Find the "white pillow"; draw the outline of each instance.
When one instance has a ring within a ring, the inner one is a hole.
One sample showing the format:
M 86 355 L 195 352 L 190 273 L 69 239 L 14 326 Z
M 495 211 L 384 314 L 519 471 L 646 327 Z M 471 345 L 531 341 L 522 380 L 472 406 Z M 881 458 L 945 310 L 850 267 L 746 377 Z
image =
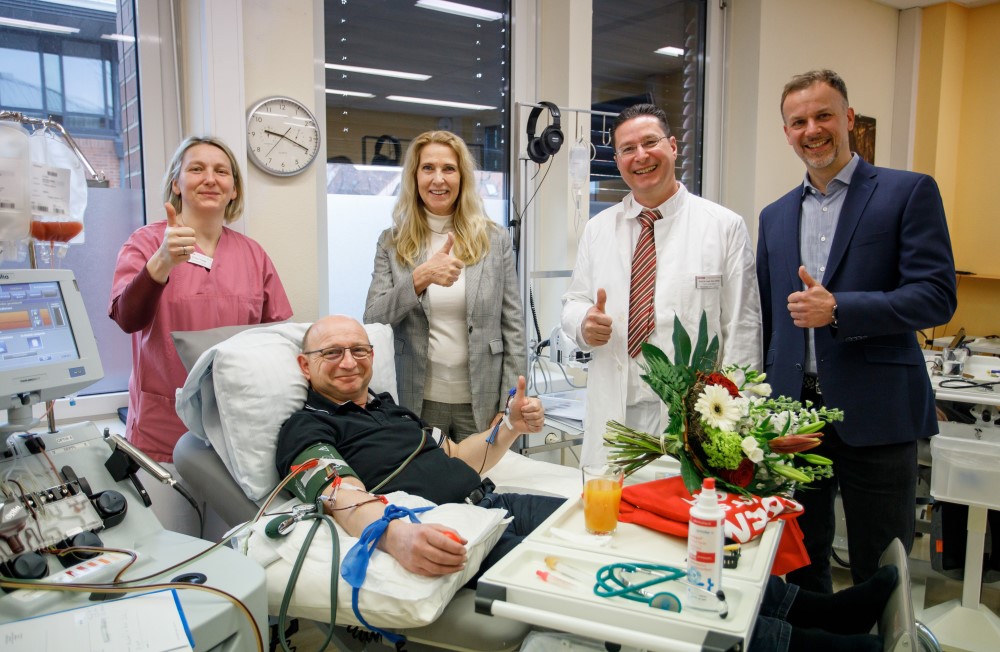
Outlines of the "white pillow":
M 359 610 L 364 619 L 373 626 L 394 629 L 423 626 L 436 620 L 457 591 L 476 574 L 485 556 L 499 539 L 510 520 L 503 509 L 488 509 L 462 503 L 441 505 L 417 515 L 421 522 L 443 524 L 457 531 L 467 540 L 468 562 L 461 572 L 439 577 L 425 577 L 408 572 L 390 555 L 377 549 L 373 552 L 359 596 Z M 247 542 L 247 556 L 266 568 L 269 614 L 278 612 L 291 571 L 313 521 L 299 522 L 287 536 L 277 539 L 269 539 L 263 532 L 271 517 L 263 517 L 253 528 Z M 288 615 L 325 622 L 329 621 L 332 548 L 329 526 L 322 525 L 313 540 L 301 569 L 288 609 Z M 338 599 L 336 620 L 338 624 L 359 624 L 352 610 L 352 588 L 338 575 Z M 413 508 L 434 505 L 425 499 L 402 492 L 386 494 L 390 504 Z M 337 526 L 341 561 L 358 541 Z M 286 512 L 301 501 L 294 499 L 269 511 Z
M 177 413 L 192 433 L 209 441 L 249 499 L 259 502 L 280 482 L 275 466 L 276 439 L 280 428 L 292 413 L 303 407 L 308 386 L 297 363 L 302 338 L 309 324 L 286 323 L 259 327 L 239 333 L 205 351 L 193 367 L 184 386 L 177 393 Z M 396 380 L 391 326 L 380 324 L 370 324 L 365 327 L 375 351 L 371 389 L 377 392 L 388 391 L 396 398 Z

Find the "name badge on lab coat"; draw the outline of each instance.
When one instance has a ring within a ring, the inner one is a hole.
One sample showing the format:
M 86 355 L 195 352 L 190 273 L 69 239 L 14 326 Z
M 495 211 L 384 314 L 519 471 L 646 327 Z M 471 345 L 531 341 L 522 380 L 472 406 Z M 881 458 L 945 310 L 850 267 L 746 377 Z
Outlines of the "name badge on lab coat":
M 709 290 L 720 289 L 722 286 L 722 274 L 716 275 L 698 275 L 695 277 L 696 289 L 701 290 Z
M 195 252 L 191 254 L 188 262 L 205 268 L 209 270 L 211 269 L 213 262 L 212 258 L 199 252 Z

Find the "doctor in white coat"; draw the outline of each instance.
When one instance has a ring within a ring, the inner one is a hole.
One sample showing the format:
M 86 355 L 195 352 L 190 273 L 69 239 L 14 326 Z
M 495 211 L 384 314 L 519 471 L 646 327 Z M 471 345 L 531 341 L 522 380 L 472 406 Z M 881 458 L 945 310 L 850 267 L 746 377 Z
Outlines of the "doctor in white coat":
M 761 312 L 752 250 L 746 225 L 737 213 L 689 193 L 675 178 L 677 147 L 663 111 L 649 103 L 631 106 L 620 114 L 611 130 L 617 167 L 632 192 L 620 203 L 599 213 L 587 223 L 580 244 L 570 287 L 563 297 L 562 329 L 594 357 L 589 365 L 585 431 L 581 465 L 604 462 L 607 454 L 603 439 L 609 419 L 649 433 L 661 433 L 667 424 L 667 408 L 640 378 L 642 353 L 633 359 L 628 350 L 630 287 L 633 255 L 642 228 L 637 217 L 644 209 L 658 210 L 661 217 L 653 223 L 656 258 L 654 301 L 655 326 L 646 341 L 657 346 L 673 359 L 672 335 L 675 314 L 694 340 L 702 312 L 706 312 L 709 336 L 719 335 L 722 364 L 748 364 L 759 370 L 761 362 Z

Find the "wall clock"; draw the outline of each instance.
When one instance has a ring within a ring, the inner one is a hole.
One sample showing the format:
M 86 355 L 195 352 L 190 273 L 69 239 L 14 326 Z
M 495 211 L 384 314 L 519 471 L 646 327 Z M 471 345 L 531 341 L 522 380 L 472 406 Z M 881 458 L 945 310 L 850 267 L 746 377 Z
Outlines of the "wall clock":
M 249 159 L 259 168 L 268 173 L 280 176 L 291 176 L 304 171 L 319 154 L 320 137 L 318 124 L 313 114 L 300 102 L 291 98 L 278 96 L 263 99 L 249 110 L 247 124 L 247 146 Z

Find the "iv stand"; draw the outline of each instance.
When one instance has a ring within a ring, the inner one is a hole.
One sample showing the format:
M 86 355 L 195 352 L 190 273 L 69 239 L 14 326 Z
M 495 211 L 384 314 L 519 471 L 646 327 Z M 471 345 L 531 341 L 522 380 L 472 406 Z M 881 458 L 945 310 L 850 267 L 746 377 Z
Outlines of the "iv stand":
M 97 172 L 72 138 L 62 125 L 51 119 L 41 119 L 28 116 L 18 112 L 8 111 L 0 111 L 0 120 L 6 120 L 18 122 L 23 125 L 52 129 L 62 138 L 81 162 L 87 172 L 87 188 L 96 187 L 105 188 L 109 187 L 109 182 L 103 172 Z M 55 422 L 54 409 L 54 399 L 45 402 L 45 409 L 48 431 L 50 433 L 58 432 Z M 37 264 L 34 239 L 29 237 L 28 256 L 31 269 L 37 269 Z

